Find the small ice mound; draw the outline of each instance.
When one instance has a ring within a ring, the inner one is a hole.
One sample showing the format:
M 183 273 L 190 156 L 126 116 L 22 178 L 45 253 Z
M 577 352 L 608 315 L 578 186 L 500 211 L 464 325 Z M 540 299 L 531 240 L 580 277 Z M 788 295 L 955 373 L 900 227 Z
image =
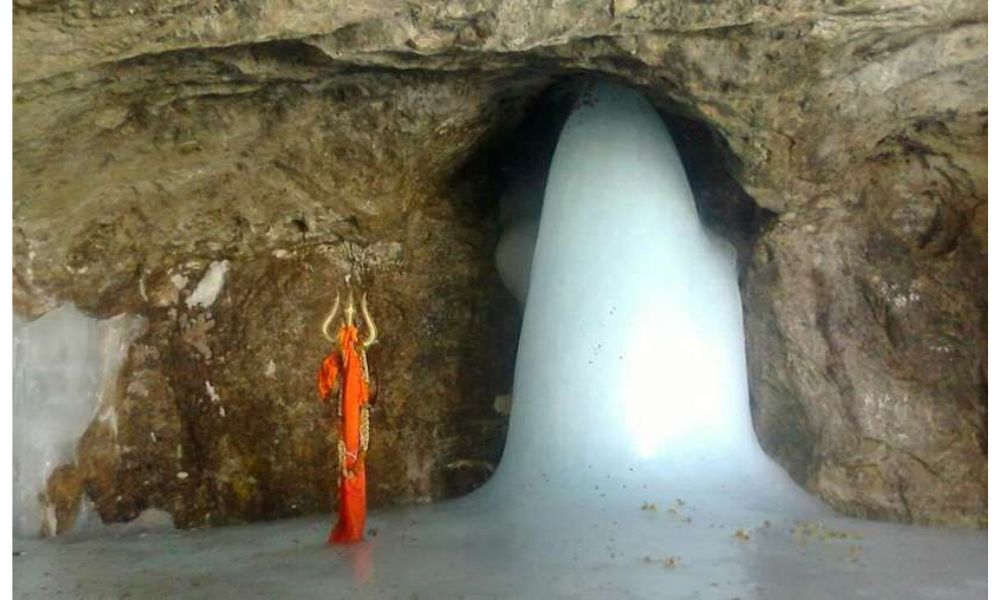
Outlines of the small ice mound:
M 506 287 L 518 300 L 523 306 L 526 301 L 530 281 L 531 263 L 539 228 L 539 222 L 529 220 L 519 222 L 506 229 L 503 233 L 497 246 L 495 254 L 496 265 L 501 279 Z

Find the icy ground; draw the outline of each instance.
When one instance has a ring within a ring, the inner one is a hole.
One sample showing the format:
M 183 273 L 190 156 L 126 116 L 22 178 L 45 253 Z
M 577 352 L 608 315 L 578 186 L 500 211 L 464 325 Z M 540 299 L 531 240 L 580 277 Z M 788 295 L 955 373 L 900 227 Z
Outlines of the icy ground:
M 986 536 L 980 533 L 892 525 L 823 516 L 800 522 L 777 513 L 716 506 L 689 496 L 677 499 L 668 485 L 656 490 L 638 490 L 600 497 L 601 490 L 573 504 L 523 513 L 481 500 L 478 493 L 465 499 L 404 510 L 375 512 L 370 521 L 370 541 L 343 549 L 325 546 L 329 520 L 314 518 L 195 531 L 15 543 L 14 598 L 376 598 L 408 600 L 585 598 L 598 600 L 637 599 L 776 600 L 868 598 L 882 600 L 986 598 Z
M 655 111 L 636 93 L 602 84 L 586 92 L 563 129 L 548 178 L 537 243 L 528 236 L 508 237 L 509 281 L 524 282 L 518 245 L 535 243 L 520 342 L 507 447 L 496 474 L 484 488 L 460 500 L 372 514 L 368 542 L 347 548 L 325 547 L 328 519 L 310 519 L 199 531 L 154 533 L 15 542 L 14 589 L 17 598 L 381 598 L 407 600 L 578 598 L 600 600 L 636 599 L 887 600 L 983 598 L 987 593 L 986 533 L 883 524 L 839 518 L 796 486 L 759 448 L 750 421 L 741 308 L 732 248 L 703 232 L 676 149 Z

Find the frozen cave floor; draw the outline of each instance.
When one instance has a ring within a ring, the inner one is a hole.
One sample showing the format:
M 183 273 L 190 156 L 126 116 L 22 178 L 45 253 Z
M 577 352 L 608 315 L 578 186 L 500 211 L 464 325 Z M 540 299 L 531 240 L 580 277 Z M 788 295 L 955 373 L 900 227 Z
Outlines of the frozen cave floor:
M 14 540 L 13 572 L 14 598 L 381 598 L 407 600 L 533 598 L 834 599 L 947 599 L 984 598 L 987 592 L 987 537 L 985 532 L 900 525 L 838 517 L 818 505 L 813 510 L 791 509 L 795 517 L 719 494 L 679 497 L 641 487 L 637 489 L 596 489 L 588 500 L 543 504 L 526 509 L 482 491 L 462 499 L 403 509 L 373 511 L 369 518 L 369 540 L 347 547 L 325 546 L 330 519 L 315 517 L 200 530 L 77 535 L 51 540 Z

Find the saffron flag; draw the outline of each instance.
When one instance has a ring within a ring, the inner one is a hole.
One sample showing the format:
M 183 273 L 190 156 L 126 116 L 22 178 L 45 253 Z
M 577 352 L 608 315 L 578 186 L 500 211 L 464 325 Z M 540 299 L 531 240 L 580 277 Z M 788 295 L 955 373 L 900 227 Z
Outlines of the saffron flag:
M 368 444 L 368 410 L 370 390 L 365 371 L 363 349 L 359 350 L 358 329 L 352 325 L 344 325 L 338 332 L 339 347 L 324 359 L 319 371 L 317 381 L 319 394 L 323 402 L 339 401 L 340 437 L 338 446 L 339 466 L 339 509 L 337 522 L 331 532 L 328 540 L 329 544 L 357 542 L 363 539 L 366 514 L 366 485 L 364 459 Z M 340 377 L 339 398 L 330 398 L 332 392 L 337 386 Z

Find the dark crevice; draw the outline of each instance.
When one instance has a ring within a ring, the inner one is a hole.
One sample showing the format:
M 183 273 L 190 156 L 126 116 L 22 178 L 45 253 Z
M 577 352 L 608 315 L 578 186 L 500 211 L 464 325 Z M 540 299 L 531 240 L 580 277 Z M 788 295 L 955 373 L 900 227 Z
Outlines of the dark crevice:
M 461 344 L 464 349 L 460 386 L 463 394 L 473 399 L 461 412 L 461 424 L 448 433 L 459 441 L 481 433 L 474 424 L 486 417 L 495 419 L 492 396 L 511 393 L 517 344 L 521 326 L 520 307 L 501 283 L 493 262 L 493 252 L 501 229 L 517 222 L 540 219 L 547 174 L 563 126 L 584 87 L 602 74 L 575 72 L 558 74 L 538 74 L 538 84 L 527 83 L 522 90 L 494 100 L 491 127 L 461 164 L 456 166 L 446 184 L 446 195 L 462 221 L 490 230 L 493 244 L 483 250 L 483 259 L 491 266 L 482 274 L 479 301 L 481 310 L 488 314 L 487 352 L 474 350 L 483 347 L 483 331 L 471 332 Z M 712 231 L 730 241 L 737 250 L 741 273 L 754 240 L 774 215 L 760 208 L 735 180 L 727 168 L 737 163 L 723 140 L 709 125 L 685 115 L 669 99 L 651 99 L 675 140 L 703 223 Z M 450 496 L 472 491 L 492 474 L 484 465 L 494 466 L 499 462 L 506 436 L 506 426 L 499 436 L 477 445 L 459 443 L 441 459 L 459 466 L 448 471 L 444 484 Z M 664 110 L 664 106 L 677 108 L 678 112 Z

